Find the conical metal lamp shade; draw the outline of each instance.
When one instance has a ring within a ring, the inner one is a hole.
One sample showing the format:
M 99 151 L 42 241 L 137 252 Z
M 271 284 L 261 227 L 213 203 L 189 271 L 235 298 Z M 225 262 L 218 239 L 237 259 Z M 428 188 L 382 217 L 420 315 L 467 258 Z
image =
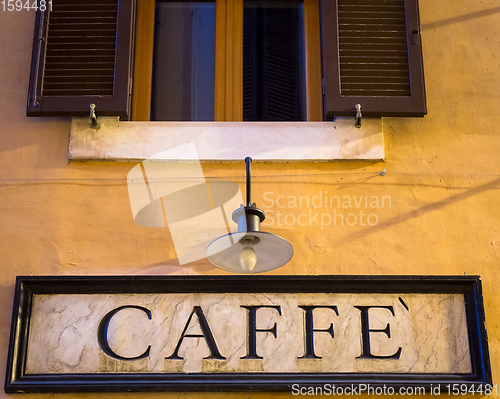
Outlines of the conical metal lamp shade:
M 256 231 L 250 232 L 242 232 L 225 235 L 213 241 L 208 247 L 206 253 L 210 262 L 216 266 L 224 270 L 236 273 L 247 274 L 254 274 L 274 270 L 284 265 L 290 261 L 293 256 L 293 248 L 291 244 L 283 238 L 268 232 Z M 257 260 L 253 270 L 246 270 L 242 267 L 239 259 L 243 248 L 242 241 L 249 236 L 258 238 L 259 242 L 253 246 Z
M 211 263 L 224 270 L 236 273 L 247 274 L 254 274 L 274 270 L 288 263 L 293 256 L 293 246 L 283 238 L 271 233 L 260 231 L 260 224 L 265 218 L 265 213 L 252 204 L 250 196 L 251 191 L 250 168 L 251 158 L 246 158 L 247 186 L 247 205 L 235 210 L 232 216 L 233 220 L 238 223 L 238 232 L 225 235 L 216 239 L 207 247 L 206 256 Z

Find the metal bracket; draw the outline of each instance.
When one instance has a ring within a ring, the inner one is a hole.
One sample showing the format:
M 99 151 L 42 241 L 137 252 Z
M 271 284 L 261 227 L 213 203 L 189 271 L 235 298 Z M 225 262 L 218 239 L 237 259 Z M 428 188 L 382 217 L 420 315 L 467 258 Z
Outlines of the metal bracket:
M 356 104 L 355 109 L 356 109 L 355 120 L 355 126 L 356 128 L 360 128 L 361 126 L 361 121 L 362 115 L 361 108 L 361 104 Z
M 101 128 L 100 127 L 99 123 L 97 122 L 97 118 L 95 110 L 96 109 L 96 105 L 92 103 L 90 105 L 90 112 L 91 124 L 92 128 L 97 129 Z

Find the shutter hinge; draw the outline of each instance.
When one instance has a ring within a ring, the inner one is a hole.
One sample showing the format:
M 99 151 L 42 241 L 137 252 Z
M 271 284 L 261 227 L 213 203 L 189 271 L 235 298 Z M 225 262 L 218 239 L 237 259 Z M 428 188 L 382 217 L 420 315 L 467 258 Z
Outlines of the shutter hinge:
M 325 96 L 326 89 L 325 88 L 325 80 L 326 79 L 322 78 L 322 95 Z

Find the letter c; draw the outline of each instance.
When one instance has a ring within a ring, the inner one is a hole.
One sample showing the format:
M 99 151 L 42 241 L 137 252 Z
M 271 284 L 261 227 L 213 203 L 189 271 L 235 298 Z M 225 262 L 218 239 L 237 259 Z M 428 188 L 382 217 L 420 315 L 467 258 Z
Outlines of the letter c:
M 150 352 L 151 346 L 149 345 L 146 351 L 142 354 L 136 357 L 124 357 L 117 354 L 111 349 L 108 343 L 107 337 L 107 333 L 108 327 L 112 317 L 117 313 L 122 310 L 128 308 L 138 309 L 143 311 L 147 315 L 149 320 L 151 320 L 151 311 L 145 308 L 140 306 L 130 305 L 125 305 L 112 310 L 105 315 L 102 319 L 99 325 L 97 335 L 98 342 L 100 347 L 104 353 L 112 358 L 119 360 L 130 361 L 142 359 L 148 357 Z

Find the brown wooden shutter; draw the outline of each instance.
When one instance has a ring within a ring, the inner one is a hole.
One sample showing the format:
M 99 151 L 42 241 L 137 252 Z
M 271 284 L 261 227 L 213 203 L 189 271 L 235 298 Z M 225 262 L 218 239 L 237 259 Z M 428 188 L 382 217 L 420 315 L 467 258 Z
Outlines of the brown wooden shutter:
M 355 116 L 355 105 L 360 103 L 363 116 L 423 116 L 426 112 L 424 81 L 418 10 L 418 0 L 321 0 L 322 62 L 324 85 L 324 106 L 326 119 L 330 120 L 336 116 Z
M 52 0 L 52 9 L 44 12 L 37 10 L 36 17 L 29 92 L 27 110 L 27 116 L 89 116 L 91 103 L 96 104 L 96 116 L 119 116 L 124 120 L 128 120 L 130 115 L 131 99 L 132 53 L 135 0 Z

